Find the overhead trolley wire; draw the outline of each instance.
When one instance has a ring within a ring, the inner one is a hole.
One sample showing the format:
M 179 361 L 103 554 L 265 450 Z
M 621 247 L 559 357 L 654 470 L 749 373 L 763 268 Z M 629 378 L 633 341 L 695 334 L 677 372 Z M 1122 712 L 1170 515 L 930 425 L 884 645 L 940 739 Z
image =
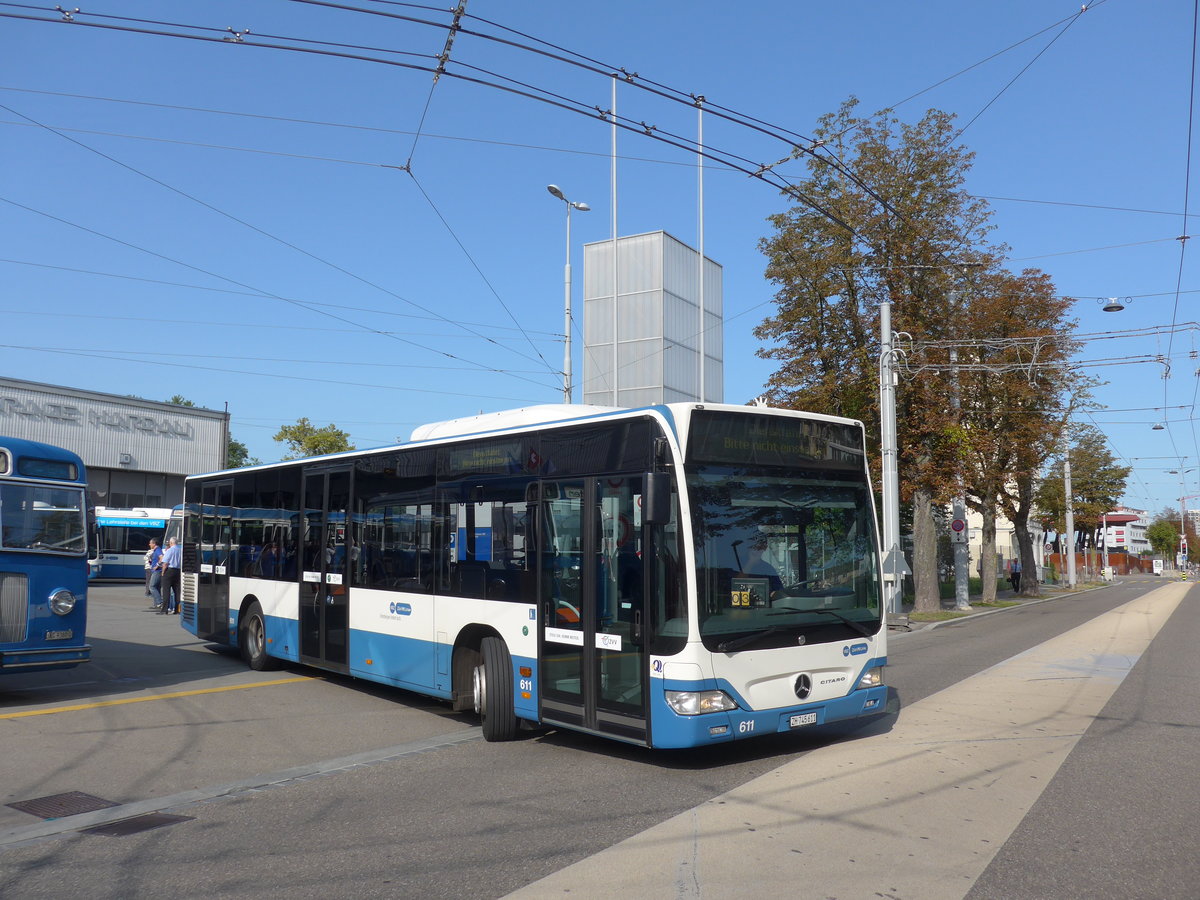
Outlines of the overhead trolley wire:
M 363 325 L 351 319 L 319 309 L 314 309 L 304 302 L 273 293 L 206 269 L 165 255 L 52 214 L 0 196 L 0 201 L 101 238 L 200 273 L 255 292 L 263 297 L 272 298 L 358 328 L 363 331 L 379 335 L 401 343 L 407 344 L 447 358 L 473 365 L 482 371 L 509 375 L 505 370 L 487 366 L 445 351 L 435 349 L 374 327 Z M 543 383 L 518 375 L 509 376 L 545 388 Z

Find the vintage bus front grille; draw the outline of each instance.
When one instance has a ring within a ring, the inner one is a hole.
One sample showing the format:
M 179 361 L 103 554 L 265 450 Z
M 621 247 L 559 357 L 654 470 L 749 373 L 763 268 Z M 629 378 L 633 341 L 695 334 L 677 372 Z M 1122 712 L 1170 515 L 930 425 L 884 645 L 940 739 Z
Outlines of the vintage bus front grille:
M 0 643 L 19 642 L 26 640 L 28 613 L 28 580 L 26 574 L 10 573 L 0 573 Z

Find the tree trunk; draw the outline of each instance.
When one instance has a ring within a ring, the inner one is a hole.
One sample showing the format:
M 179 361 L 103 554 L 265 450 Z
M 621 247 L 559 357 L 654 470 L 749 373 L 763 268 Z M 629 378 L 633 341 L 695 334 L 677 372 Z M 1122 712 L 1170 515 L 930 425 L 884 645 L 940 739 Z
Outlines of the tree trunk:
M 915 600 L 913 610 L 921 613 L 941 610 L 941 603 L 937 573 L 937 538 L 936 525 L 933 517 L 931 496 L 926 491 L 916 491 L 913 497 L 913 535 L 914 541 L 913 564 Z
M 994 602 L 996 598 L 997 580 L 996 539 L 997 530 L 996 525 L 997 515 L 994 507 L 986 507 L 982 514 L 982 534 L 980 567 L 981 589 L 981 601 L 985 603 Z
M 1039 598 L 1041 594 L 1034 554 L 1032 537 L 1029 530 L 1029 518 L 1033 503 L 1033 483 L 1031 478 L 1018 479 L 1018 489 L 1021 502 L 1013 523 L 1014 531 L 1018 544 L 1018 556 L 1022 567 L 1019 596 Z

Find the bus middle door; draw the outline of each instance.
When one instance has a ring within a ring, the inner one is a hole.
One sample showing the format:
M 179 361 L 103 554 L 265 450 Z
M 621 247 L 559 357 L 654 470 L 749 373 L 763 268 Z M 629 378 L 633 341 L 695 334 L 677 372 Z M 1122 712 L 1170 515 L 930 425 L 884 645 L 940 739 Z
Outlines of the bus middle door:
M 348 515 L 351 472 L 348 468 L 305 471 L 304 492 L 305 527 L 299 616 L 300 636 L 300 655 L 303 661 L 340 671 L 348 671 L 349 556 L 354 550 Z
M 228 643 L 230 558 L 232 547 L 232 480 L 203 484 L 201 495 L 200 534 L 198 544 L 199 559 L 196 606 L 196 633 L 199 638 L 220 643 Z

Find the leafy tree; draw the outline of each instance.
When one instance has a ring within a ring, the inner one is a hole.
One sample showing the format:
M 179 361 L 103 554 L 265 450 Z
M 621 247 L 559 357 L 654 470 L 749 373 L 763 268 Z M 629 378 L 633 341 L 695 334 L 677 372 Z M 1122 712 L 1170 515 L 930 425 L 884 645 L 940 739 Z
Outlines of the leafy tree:
M 1174 561 L 1179 550 L 1181 510 L 1167 505 L 1155 518 L 1148 530 L 1147 536 L 1155 553 L 1168 561 Z M 1200 543 L 1198 539 L 1194 520 L 1190 515 L 1183 520 L 1184 532 L 1187 542 L 1189 562 L 1193 553 L 1200 553 Z M 1156 534 L 1160 539 L 1155 539 Z
M 296 459 L 357 449 L 349 441 L 349 435 L 332 424 L 319 428 L 314 427 L 307 417 L 302 417 L 293 425 L 283 425 L 272 440 L 286 444 L 290 450 L 283 459 Z
M 1177 527 L 1169 521 L 1160 516 L 1147 528 L 1147 538 L 1150 543 L 1154 555 L 1165 560 L 1173 559 L 1179 545 L 1179 532 Z
M 970 196 L 964 186 L 973 154 L 953 141 L 953 117 L 933 109 L 913 126 L 883 114 L 856 118 L 853 98 L 819 121 L 815 136 L 825 150 L 803 156 L 809 172 L 787 195 L 803 202 L 769 218 L 775 232 L 759 242 L 768 260 L 766 275 L 776 286 L 776 309 L 754 332 L 767 343 L 758 354 L 779 363 L 765 394 L 774 405 L 854 417 L 866 422 L 874 466 L 878 467 L 879 302 L 891 300 L 894 330 L 913 336 L 896 401 L 902 500 L 911 504 L 917 610 L 940 607 L 936 568 L 936 508 L 964 489 L 994 526 L 996 506 L 1005 498 L 1027 546 L 1021 553 L 1032 570 L 1032 546 L 1026 520 L 1031 511 L 1033 482 L 1061 420 L 1061 364 L 1072 350 L 1063 316 L 1067 307 L 1044 274 L 1030 271 L 1015 276 L 999 266 L 1005 248 L 987 247 L 990 211 L 986 203 Z M 950 366 L 949 349 L 956 348 L 961 366 Z M 963 400 L 958 406 L 946 401 L 957 393 Z
M 1105 436 L 1093 426 L 1076 426 L 1070 453 L 1073 515 L 1077 536 L 1072 536 L 1070 548 L 1063 548 L 1063 552 L 1071 552 L 1094 543 L 1086 535 L 1095 534 L 1101 528 L 1103 515 L 1113 510 L 1124 492 L 1131 469 L 1117 464 L 1116 459 L 1108 448 Z M 1037 503 L 1045 527 L 1062 531 L 1061 525 L 1065 520 L 1063 461 L 1060 454 L 1052 463 L 1038 488 Z
M 250 457 L 248 447 L 242 442 L 235 439 L 231 436 L 229 440 L 226 468 L 238 468 L 251 465 L 257 465 L 262 462 L 257 457 Z

